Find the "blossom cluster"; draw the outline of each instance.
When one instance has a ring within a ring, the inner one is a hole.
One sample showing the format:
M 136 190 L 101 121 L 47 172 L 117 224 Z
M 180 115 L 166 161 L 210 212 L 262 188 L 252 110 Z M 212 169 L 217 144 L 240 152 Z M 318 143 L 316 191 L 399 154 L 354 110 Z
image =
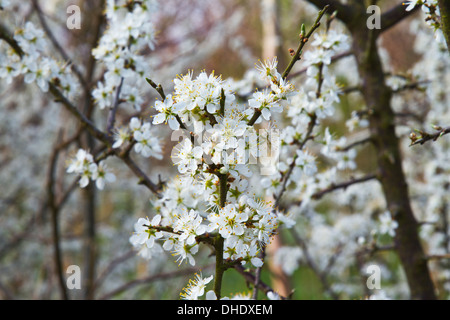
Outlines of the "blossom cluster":
M 203 296 L 205 292 L 205 288 L 208 283 L 212 281 L 213 277 L 214 276 L 210 276 L 206 278 L 203 278 L 202 275 L 196 274 L 194 280 L 190 279 L 188 285 L 183 289 L 184 293 L 181 294 L 181 297 L 186 300 L 198 300 L 199 297 Z
M 92 52 L 93 56 L 104 64 L 106 69 L 103 77 L 103 81 L 99 81 L 96 88 L 92 91 L 92 95 L 96 101 L 99 109 L 112 108 L 118 91 L 119 95 L 119 99 L 125 101 L 139 111 L 144 101 L 139 92 L 139 86 L 143 81 L 144 72 L 148 72 L 148 64 L 144 58 L 140 53 L 144 48 L 154 49 L 155 33 L 152 16 L 158 3 L 154 0 L 136 1 L 131 2 L 122 0 L 120 1 L 108 1 L 105 13 L 109 23 L 108 28 L 100 39 L 99 44 Z
M 348 283 L 349 269 L 357 266 L 362 273 L 370 250 L 395 238 L 400 222 L 386 209 L 378 181 L 346 187 L 320 201 L 322 191 L 359 176 L 357 147 L 352 146 L 352 137 L 367 136 L 367 113 L 353 110 L 345 123 L 349 134 L 340 138 L 328 123 L 341 120 L 340 103 L 343 92 L 335 77 L 338 66 L 331 63 L 349 49 L 349 37 L 337 29 L 316 33 L 309 40 L 310 47 L 302 56 L 305 81 L 296 89 L 278 70 L 277 58 L 257 62 L 256 68 L 247 72 L 242 80 L 224 79 L 212 72 L 201 71 L 197 76 L 191 70 L 173 80 L 173 91 L 166 96 L 159 90 L 162 99 L 155 102 L 151 119 L 140 112 L 145 100 L 140 93 L 150 63 L 143 55 L 155 46 L 154 12 L 156 1 L 108 0 L 105 14 L 109 25 L 92 53 L 97 62 L 105 67 L 91 93 L 99 109 L 114 108 L 125 102 L 139 112 L 133 115 L 124 128 L 109 127 L 114 145 L 106 153 L 127 156 L 133 150 L 145 158 L 163 159 L 163 146 L 156 132 L 166 123 L 177 145 L 172 150 L 171 159 L 178 174 L 166 181 L 160 181 L 162 188 L 157 198 L 151 200 L 152 216 L 135 220 L 134 234 L 128 239 L 144 259 L 152 259 L 165 252 L 171 252 L 178 264 L 199 265 L 202 247 L 213 247 L 227 266 L 263 267 L 264 256 L 259 254 L 282 226 L 298 232 L 297 247 L 292 242 L 276 251 L 275 261 L 288 276 L 305 264 L 326 280 L 334 281 L 327 290 L 354 297 L 358 290 L 352 281 Z M 429 254 L 448 254 L 449 142 L 443 139 L 429 146 L 424 153 L 412 154 L 412 149 L 403 150 L 407 156 L 403 164 L 411 184 L 411 202 L 420 224 L 420 233 Z M 55 85 L 69 101 L 77 91 L 77 80 L 72 73 L 70 64 L 60 64 L 45 52 L 50 47 L 44 32 L 29 21 L 16 31 L 13 38 L 21 50 L 17 51 L 0 41 L 0 78 L 10 83 L 19 76 L 27 83 L 36 83 L 38 88 L 47 93 Z M 415 49 L 423 58 L 412 71 L 414 80 L 424 84 L 421 98 L 408 100 L 398 94 L 408 84 L 408 76 L 389 74 L 386 84 L 393 89 L 392 103 L 400 115 L 406 106 L 422 115 L 424 101 L 434 107 L 424 116 L 425 122 L 436 125 L 450 123 L 448 104 L 449 92 L 448 52 L 429 40 L 431 31 L 412 23 L 417 41 Z M 105 163 L 81 148 L 68 164 L 67 171 L 78 176 L 82 189 L 94 182 L 99 190 L 116 179 Z M 206 299 L 218 299 L 214 292 L 205 290 L 214 278 L 196 274 L 180 296 L 184 299 L 198 299 L 206 294 Z M 405 2 L 407 11 L 420 4 L 427 20 L 440 38 L 439 11 L 435 0 Z M 17 112 L 13 121 L 4 117 L 1 132 L 17 131 L 26 126 L 23 114 L 36 111 L 33 106 L 22 113 Z M 432 269 L 444 289 L 450 292 L 450 276 L 444 263 L 433 263 Z M 38 153 L 36 149 L 51 149 L 49 141 L 45 148 L 40 144 L 25 145 L 28 154 Z M 6 134 L 2 144 L 17 144 L 17 139 Z M 41 114 L 47 122 L 60 121 L 49 116 L 52 110 Z M 388 295 L 405 295 L 401 285 Z M 0 0 L 0 9 L 9 7 L 11 0 Z M 386 284 L 393 275 L 389 271 L 382 270 Z M 11 161 L 15 173 L 24 162 Z M 370 298 L 387 298 L 383 290 Z M 355 71 L 347 60 L 341 68 Z M 352 109 L 361 106 L 361 101 L 350 102 Z M 29 177 L 14 177 L 26 185 Z M 270 291 L 267 295 L 274 300 L 280 296 Z M 28 137 L 35 137 L 35 131 L 27 129 Z M 14 98 L 18 104 L 27 104 L 19 97 Z M 248 299 L 249 295 L 237 295 L 235 298 Z M 47 158 L 47 152 L 39 150 L 42 158 Z M 261 170 L 262 165 L 272 168 L 268 171 Z M 51 136 L 56 134 L 53 122 Z M 418 164 L 426 163 L 423 171 Z
M 157 159 L 162 159 L 162 147 L 159 138 L 152 131 L 152 126 L 150 122 L 143 122 L 138 117 L 134 117 L 130 119 L 128 128 L 121 128 L 117 130 L 114 136 L 115 141 L 112 147 L 115 149 L 121 147 L 126 141 L 130 141 L 134 144 L 134 148 L 135 152 L 140 154 L 146 158 L 153 157 Z
M 264 177 L 261 182 L 266 191 L 267 195 L 276 196 L 280 193 L 284 186 L 289 187 L 295 187 L 297 192 L 304 195 L 303 200 L 306 205 L 309 197 L 316 191 L 327 186 L 323 184 L 336 180 L 337 170 L 354 170 L 356 166 L 355 161 L 356 151 L 352 149 L 348 150 L 343 150 L 346 143 L 345 137 L 337 139 L 331 134 L 328 128 L 325 129 L 321 154 L 336 162 L 336 166 L 319 173 L 317 168 L 316 155 L 306 148 L 297 148 L 305 139 L 309 139 L 308 134 L 308 128 L 314 129 L 321 121 L 335 114 L 335 106 L 340 100 L 339 96 L 341 91 L 335 79 L 328 69 L 331 62 L 331 57 L 349 48 L 348 36 L 331 30 L 327 32 L 315 34 L 311 44 L 312 48 L 304 53 L 303 63 L 307 78 L 304 86 L 291 95 L 286 115 L 289 121 L 281 132 L 281 142 L 280 161 L 277 165 L 278 172 L 273 175 Z M 292 165 L 294 167 L 285 185 L 283 180 Z
M 219 237 L 223 240 L 223 258 L 260 268 L 264 263 L 257 253 L 268 244 L 281 225 L 289 228 L 296 224 L 291 217 L 306 209 L 315 192 L 328 187 L 338 180 L 339 173 L 356 169 L 356 149 L 345 147 L 348 143 L 346 137 L 337 138 L 325 127 L 322 140 L 317 139 L 319 123 L 335 114 L 334 106 L 340 102 L 340 87 L 329 71 L 331 57 L 349 48 L 348 37 L 343 33 L 332 32 L 317 34 L 312 41 L 312 49 L 305 53 L 303 61 L 307 77 L 305 85 L 298 90 L 278 72 L 276 59 L 261 61 L 256 65 L 256 70 L 264 89 L 245 95 L 239 94 L 239 84 L 202 71 L 196 78 L 191 71 L 174 79 L 174 92 L 155 104 L 154 125 L 167 123 L 172 130 L 184 132 L 184 139 L 173 149 L 172 159 L 180 175 L 168 182 L 159 199 L 153 201 L 157 214 L 151 223 L 142 221 L 135 226 L 135 235 L 129 239 L 143 257 L 150 258 L 164 250 L 171 252 L 179 263 L 186 261 L 194 265 L 202 242 L 210 243 Z M 368 216 L 336 220 L 337 229 L 313 219 L 310 224 L 317 247 L 313 252 L 321 266 L 325 265 L 327 255 L 319 255 L 325 250 L 331 254 L 337 243 L 346 243 L 345 236 L 361 240 L 345 244 L 342 256 L 353 262 L 352 256 L 366 240 L 377 235 L 375 223 Z M 275 163 L 276 174 L 262 176 L 258 183 L 264 188 L 257 191 L 251 180 L 257 175 L 250 163 L 251 158 L 262 159 L 264 142 L 275 131 L 273 123 L 268 123 L 269 135 L 255 134 L 254 124 L 274 120 L 283 113 L 290 123 L 279 132 L 280 138 L 279 145 L 272 149 L 272 155 L 282 160 Z M 293 215 L 280 213 L 269 201 L 261 200 L 266 196 L 277 199 L 285 189 L 301 198 L 301 205 L 292 211 Z M 386 214 L 380 216 L 379 234 L 395 235 L 396 222 Z M 353 119 L 349 126 L 350 131 L 368 126 L 366 121 L 353 112 Z M 335 164 L 324 170 L 320 170 L 316 159 L 321 155 Z M 307 149 L 304 144 L 311 138 L 323 144 L 318 150 Z M 292 257 L 293 269 L 304 256 L 287 252 L 286 257 Z M 222 203 L 221 184 L 226 179 L 226 202 Z M 359 233 L 351 232 L 346 226 L 360 224 Z M 198 298 L 190 286 L 184 296 Z M 135 241 L 141 237 L 147 241 Z
M 294 90 L 293 86 L 283 79 L 276 69 L 277 61 L 271 60 L 260 64 L 258 68 L 262 80 L 267 82 L 272 91 L 256 91 L 248 100 L 246 104 L 237 101 L 236 95 L 231 89 L 230 83 L 211 73 L 202 72 L 195 78 L 192 72 L 174 79 L 174 92 L 155 104 L 156 114 L 153 118 L 153 125 L 168 123 L 172 130 L 188 128 L 183 140 L 174 148 L 172 158 L 180 174 L 173 180 L 168 182 L 162 193 L 162 197 L 152 202 L 158 213 L 158 226 L 145 221 L 146 228 L 142 228 L 144 222 L 141 218 L 135 227 L 135 235 L 130 238 L 131 243 L 140 250 L 142 256 L 150 257 L 152 248 L 160 249 L 153 241 L 149 242 L 136 241 L 142 238 L 150 239 L 152 236 L 162 242 L 162 248 L 176 256 L 179 263 L 186 261 L 195 266 L 195 256 L 199 251 L 199 244 L 218 237 L 223 239 L 223 259 L 260 267 L 264 264 L 258 255 L 259 251 L 268 244 L 281 223 L 289 224 L 290 220 L 274 208 L 271 202 L 257 198 L 249 180 L 254 175 L 249 160 L 250 153 L 255 159 L 262 155 L 258 147 L 265 138 L 255 133 L 254 126 L 248 123 L 255 113 L 259 113 L 262 119 L 270 119 L 272 112 L 280 112 Z M 159 230 L 154 236 L 149 230 Z M 227 150 L 236 150 L 230 156 Z
M 66 97 L 70 97 L 74 96 L 78 88 L 78 84 L 68 65 L 63 65 L 59 63 L 54 59 L 46 55 L 46 50 L 49 46 L 48 41 L 44 35 L 44 31 L 36 27 L 32 22 L 28 21 L 22 28 L 17 29 L 14 38 L 22 52 L 17 52 L 10 48 L 6 50 L 6 55 L 0 54 L 0 78 L 5 80 L 9 84 L 18 76 L 23 75 L 25 84 L 36 83 L 43 92 L 48 92 L 50 83 L 56 86 Z M 5 44 L 2 41 L 0 48 Z
M 187 300 L 199 300 L 199 298 L 205 294 L 206 287 L 213 279 L 212 275 L 208 277 L 204 278 L 201 274 L 195 274 L 195 278 L 189 280 L 188 284 L 180 295 L 182 299 Z M 237 293 L 230 297 L 224 297 L 220 300 L 251 300 L 251 295 L 248 293 Z M 217 296 L 213 290 L 207 291 L 205 296 L 206 300 L 217 300 Z M 271 300 L 280 300 L 280 296 L 276 293 L 272 291 L 267 292 L 267 297 Z
M 420 5 L 423 13 L 425 16 L 424 20 L 429 27 L 433 29 L 435 38 L 438 43 L 444 44 L 445 38 L 441 26 L 440 8 L 439 8 L 437 0 L 413 0 L 411 1 L 407 1 L 403 4 L 406 5 L 406 11 L 411 11 L 415 7 Z
M 67 169 L 67 173 L 74 173 L 80 176 L 79 184 L 81 188 L 85 188 L 89 184 L 90 180 L 95 181 L 96 187 L 101 190 L 103 190 L 106 182 L 114 182 L 116 178 L 114 174 L 110 172 L 107 166 L 103 160 L 97 164 L 94 160 L 93 155 L 83 149 L 79 149 L 77 153 L 75 158 L 71 160 L 69 164 Z

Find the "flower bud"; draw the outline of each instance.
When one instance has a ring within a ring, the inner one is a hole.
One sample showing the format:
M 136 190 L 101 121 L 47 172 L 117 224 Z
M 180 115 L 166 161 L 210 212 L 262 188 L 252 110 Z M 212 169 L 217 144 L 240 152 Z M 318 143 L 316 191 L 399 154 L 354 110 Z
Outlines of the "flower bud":
M 226 174 L 230 171 L 227 170 L 229 169 L 225 167 L 221 167 L 219 171 L 221 175 L 222 174 Z
M 441 131 L 443 128 L 441 126 L 437 125 L 432 125 L 432 128 L 437 131 Z

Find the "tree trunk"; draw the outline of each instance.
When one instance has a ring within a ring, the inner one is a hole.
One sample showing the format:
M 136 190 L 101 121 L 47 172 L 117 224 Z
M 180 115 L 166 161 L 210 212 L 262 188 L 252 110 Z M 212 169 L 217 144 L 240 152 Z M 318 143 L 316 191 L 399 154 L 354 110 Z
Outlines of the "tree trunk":
M 399 225 L 396 231 L 395 242 L 397 252 L 404 269 L 410 290 L 411 299 L 436 299 L 433 282 L 431 278 L 426 259 L 418 234 L 418 224 L 415 218 L 411 207 L 406 180 L 402 167 L 402 160 L 399 147 L 399 141 L 395 133 L 395 117 L 391 105 L 391 99 L 392 93 L 385 83 L 383 67 L 377 49 L 376 41 L 381 32 L 395 25 L 410 14 L 400 5 L 382 15 L 382 23 L 384 30 L 368 29 L 366 25 L 367 20 L 366 7 L 367 3 L 358 0 L 354 0 L 345 5 L 336 0 L 307 0 L 321 9 L 327 3 L 333 5 L 333 9 L 338 9 L 338 19 L 345 23 L 353 38 L 353 52 L 357 62 L 359 75 L 361 80 L 362 92 L 366 105 L 369 110 L 370 131 L 377 153 L 378 174 L 388 209 Z
M 439 7 L 441 18 L 441 26 L 447 45 L 449 52 L 450 50 L 450 1 L 446 0 L 438 0 Z
M 358 28 L 352 28 L 353 46 L 355 57 L 357 61 L 360 78 L 362 82 L 362 91 L 366 105 L 369 110 L 370 131 L 377 151 L 377 159 L 379 174 L 379 178 L 385 197 L 388 209 L 398 224 L 395 240 L 398 255 L 404 268 L 409 286 L 412 299 L 436 299 L 434 287 L 428 268 L 427 262 L 418 234 L 418 224 L 414 216 L 410 203 L 408 188 L 402 167 L 402 160 L 399 147 L 399 141 L 395 133 L 394 114 L 390 103 L 392 92 L 386 85 L 382 65 L 376 44 L 377 33 L 366 28 L 364 17 L 361 18 Z

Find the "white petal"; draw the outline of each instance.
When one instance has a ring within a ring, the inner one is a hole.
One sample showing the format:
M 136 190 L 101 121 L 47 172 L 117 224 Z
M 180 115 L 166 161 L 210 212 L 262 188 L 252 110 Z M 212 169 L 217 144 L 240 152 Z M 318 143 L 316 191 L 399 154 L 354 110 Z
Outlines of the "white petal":
M 213 290 L 211 290 L 207 292 L 206 295 L 206 300 L 217 300 L 217 297 Z
M 136 244 L 141 244 L 141 245 L 145 243 L 148 238 L 148 234 L 143 232 L 144 233 L 138 233 L 134 235 L 134 239 L 133 239 Z
M 135 131 L 133 135 L 133 136 L 136 141 L 140 141 L 143 140 L 143 135 L 141 131 Z
M 236 225 L 238 226 L 235 226 L 234 230 L 234 234 L 236 235 L 240 235 L 244 234 L 244 228 L 240 225 Z
M 157 215 L 152 219 L 151 224 L 152 226 L 156 226 L 160 224 L 162 216 L 161 218 L 161 215 L 157 214 L 159 215 Z
M 193 148 L 192 152 L 195 158 L 197 159 L 201 159 L 203 154 L 203 149 L 201 147 L 197 146 L 198 147 Z
M 79 184 L 81 188 L 85 188 L 89 183 L 89 178 L 86 176 L 84 176 L 80 179 Z
M 105 180 L 102 178 L 98 178 L 96 181 L 96 185 L 99 190 L 103 190 L 105 186 Z
M 263 118 L 268 121 L 270 120 L 271 115 L 270 111 L 266 108 L 265 108 L 261 110 Z
M 143 145 L 141 143 L 137 143 L 139 144 L 136 144 L 134 148 L 136 153 L 141 153 L 142 149 L 143 149 Z
M 211 103 L 207 105 L 207 110 L 210 114 L 214 114 L 217 111 L 218 107 L 217 105 L 213 104 L 212 105 Z
M 117 140 L 113 145 L 112 148 L 115 149 L 120 147 L 123 143 L 123 139 L 121 139 Z
M 134 117 L 132 119 L 131 117 L 130 123 L 130 127 L 132 130 L 136 130 L 140 128 L 141 124 L 140 120 L 138 118 Z
M 260 258 L 256 257 L 255 257 L 251 259 L 251 263 L 256 267 L 259 268 L 257 267 L 261 267 L 263 266 L 263 262 Z
M 163 245 L 163 249 L 167 251 L 171 250 L 173 248 L 174 242 L 172 240 L 168 240 L 166 241 L 165 241 Z
M 174 116 L 170 116 L 172 117 L 169 117 L 168 121 L 169 125 L 172 130 L 178 130 L 180 127 L 180 125 L 176 118 Z
M 205 225 L 200 225 L 196 230 L 196 234 L 199 235 L 201 235 L 205 233 L 207 228 Z
M 152 123 L 155 124 L 160 124 L 164 122 L 165 120 L 165 115 L 164 113 L 160 113 L 155 116 L 154 117 Z
M 154 237 L 150 237 L 150 238 L 145 241 L 147 242 L 145 242 L 148 248 L 152 248 L 153 247 L 155 242 L 155 238 Z

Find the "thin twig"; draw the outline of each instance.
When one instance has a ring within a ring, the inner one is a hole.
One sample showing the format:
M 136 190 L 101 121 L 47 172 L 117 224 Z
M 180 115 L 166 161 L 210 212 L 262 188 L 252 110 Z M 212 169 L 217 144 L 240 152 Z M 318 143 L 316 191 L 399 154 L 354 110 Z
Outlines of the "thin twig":
M 244 267 L 240 265 L 238 265 L 234 268 L 242 275 L 243 275 L 246 280 L 250 283 L 254 283 L 256 282 L 256 278 L 255 277 L 252 273 L 245 271 Z M 258 288 L 267 295 L 270 292 L 275 292 L 271 287 L 262 281 L 258 281 Z M 281 296 L 279 297 L 283 300 L 286 300 L 286 298 Z
M 365 144 L 371 142 L 373 142 L 373 139 L 370 137 L 365 138 L 360 140 L 358 140 L 344 147 L 336 149 L 338 150 L 336 151 L 341 151 L 343 152 L 348 151 L 359 145 Z
M 114 102 L 110 110 L 108 115 L 107 126 L 107 134 L 112 135 L 116 119 L 116 115 L 118 107 L 120 103 L 120 96 L 122 88 L 124 82 L 124 78 L 122 77 L 121 77 L 119 86 L 117 87 Z
M 436 254 L 437 255 L 429 255 L 425 258 L 428 260 L 435 260 L 450 259 L 450 254 L 444 254 L 440 255 Z
M 377 179 L 377 175 L 375 174 L 370 174 L 359 178 L 350 180 L 350 181 L 345 182 L 337 184 L 333 184 L 328 187 L 328 188 L 315 192 L 312 196 L 312 198 L 317 200 L 321 198 L 326 194 L 339 189 L 345 189 L 350 186 L 356 184 L 372 180 Z
M 68 295 L 63 275 L 63 271 L 62 264 L 63 266 L 60 244 L 59 222 L 58 220 L 59 212 L 59 208 L 56 204 L 55 199 L 55 193 L 54 186 L 55 176 L 55 172 L 58 160 L 60 150 L 58 147 L 59 143 L 60 145 L 61 133 L 58 137 L 58 142 L 56 147 L 55 147 L 50 159 L 50 163 L 48 172 L 47 187 L 48 205 L 50 209 L 51 215 L 54 256 L 55 270 L 57 274 L 58 282 L 62 298 L 63 300 L 68 300 Z
M 37 0 L 33 0 L 33 5 L 37 13 L 39 20 L 44 31 L 56 49 L 61 55 L 66 62 L 70 64 L 72 70 L 75 74 L 83 87 L 87 90 L 87 84 L 82 74 L 78 68 L 73 62 L 73 61 L 64 49 L 60 44 L 54 35 L 47 23 L 45 19 L 44 14 Z
M 94 287 L 96 292 L 98 289 L 104 281 L 108 275 L 112 273 L 112 272 L 117 266 L 135 256 L 136 256 L 136 253 L 134 249 L 130 249 L 124 254 L 112 260 L 107 266 L 100 274 L 94 283 L 93 287 Z
M 281 199 L 283 195 L 286 190 L 288 181 L 295 167 L 296 159 L 298 158 L 298 154 L 296 154 L 293 159 L 286 174 L 281 177 L 283 181 L 281 189 L 279 193 L 276 197 L 274 208 L 275 208 L 279 207 L 281 200 Z M 317 118 L 315 114 L 310 116 L 310 120 L 307 131 L 305 139 L 301 142 L 300 142 L 298 150 L 302 150 L 305 146 L 306 142 L 312 138 L 312 132 L 316 124 L 316 120 Z
M 156 274 L 145 278 L 140 279 L 136 279 L 122 285 L 112 291 L 109 292 L 97 299 L 101 300 L 107 300 L 112 298 L 139 285 L 143 285 L 158 281 L 162 281 L 172 279 L 176 277 L 184 276 L 189 275 L 197 271 L 197 268 L 192 267 L 192 268 L 183 269 L 170 272 Z M 211 265 L 204 266 L 201 270 L 206 270 L 212 268 L 215 264 L 209 264 Z
M 4 25 L 0 23 L 0 39 L 2 39 L 6 41 L 11 47 L 15 52 L 18 55 L 22 58 L 24 54 L 24 52 L 18 43 L 13 37 L 10 32 Z
M 419 130 L 415 130 L 420 134 L 420 137 L 417 137 L 414 132 L 410 135 L 411 141 L 410 147 L 418 144 L 422 145 L 430 140 L 435 141 L 439 138 L 449 133 L 450 133 L 450 127 L 440 127 L 436 129 L 437 131 L 436 133 L 432 134 Z
M 284 71 L 282 75 L 282 79 L 287 79 L 292 69 L 296 62 L 300 60 L 300 56 L 302 55 L 303 49 L 305 45 L 314 32 L 320 25 L 320 21 L 323 16 L 329 8 L 328 4 L 323 7 L 323 8 L 318 14 L 316 20 L 311 28 L 306 35 L 300 34 L 300 42 L 297 49 L 291 59 L 288 65 Z M 252 117 L 248 122 L 249 127 L 250 126 L 254 125 L 257 120 L 258 120 L 262 113 L 260 109 L 255 109 L 254 113 Z
M 342 21 L 349 22 L 351 22 L 354 16 L 354 12 L 355 10 L 351 5 L 343 4 L 341 1 L 337 0 L 307 0 L 314 5 L 319 8 L 323 8 L 326 5 L 330 6 L 329 8 L 331 12 L 333 12 L 337 11 L 336 15 L 338 19 Z
M 352 50 L 348 50 L 339 54 L 337 54 L 331 58 L 331 63 L 335 62 L 343 58 L 353 55 L 353 51 Z M 290 73 L 287 79 L 291 79 L 299 76 L 305 73 L 306 73 L 308 68 L 304 68 L 296 72 Z
M 108 145 L 112 145 L 113 142 L 111 137 L 97 128 L 92 121 L 87 118 L 84 114 L 79 111 L 77 107 L 70 102 L 53 83 L 49 82 L 49 91 L 54 95 L 58 102 L 61 102 L 65 106 L 67 110 L 79 120 L 83 126 L 85 126 L 90 133 L 96 138 Z
M 307 264 L 318 277 L 323 287 L 324 291 L 330 295 L 334 300 L 338 300 L 338 295 L 333 291 L 330 285 L 327 280 L 326 273 L 321 271 L 314 261 L 309 252 L 309 250 L 305 240 L 301 237 L 300 237 L 293 227 L 290 230 L 296 242 L 302 250 L 305 260 Z
M 300 58 L 303 49 L 306 43 L 312 35 L 316 29 L 320 26 L 320 21 L 323 16 L 329 8 L 330 7 L 327 3 L 324 7 L 319 13 L 317 18 L 313 25 L 309 31 L 306 35 L 302 35 L 301 34 L 300 43 L 295 53 L 290 62 L 283 73 L 282 76 L 283 79 L 286 79 L 295 64 Z
M 112 138 L 105 133 L 100 130 L 67 99 L 52 83 L 49 83 L 50 87 L 50 92 L 65 106 L 74 116 L 80 120 L 80 121 L 88 130 L 93 136 L 104 143 L 109 147 L 113 144 Z M 114 154 L 124 161 L 124 162 L 131 170 L 140 180 L 139 183 L 148 187 L 151 191 L 157 195 L 159 195 L 159 187 L 150 180 L 150 179 L 129 156 L 128 154 L 123 154 L 118 150 L 114 149 Z
M 423 81 L 419 81 L 406 84 L 396 89 L 392 90 L 393 93 L 400 93 L 407 90 L 414 90 L 420 88 L 424 85 L 428 84 L 432 81 L 428 80 L 421 80 Z
M 253 290 L 252 297 L 253 300 L 257 300 L 259 285 L 260 281 L 261 283 L 261 278 L 262 266 L 257 268 L 255 272 L 255 277 L 254 286 Z M 263 247 L 260 254 L 260 258 L 263 262 L 264 261 L 266 254 L 266 252 L 265 247 Z
M 418 11 L 421 7 L 420 5 L 416 5 L 412 10 L 408 11 L 404 10 L 406 9 L 405 5 L 402 2 L 397 5 L 388 11 L 382 14 L 380 19 L 381 23 L 381 30 L 379 30 L 380 33 L 385 31 L 396 25 L 396 24 L 400 22 L 404 19 L 412 15 Z

